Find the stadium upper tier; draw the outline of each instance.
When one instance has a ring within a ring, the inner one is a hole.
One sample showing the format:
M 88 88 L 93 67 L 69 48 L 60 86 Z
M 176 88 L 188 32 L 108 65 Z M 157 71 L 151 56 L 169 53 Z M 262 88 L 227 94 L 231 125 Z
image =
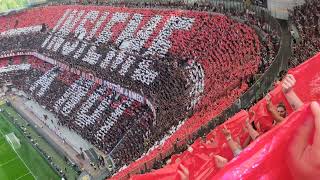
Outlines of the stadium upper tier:
M 30 80 L 29 92 L 41 103 L 46 100 L 46 107 L 58 114 L 61 123 L 75 130 L 85 138 L 90 141 L 107 154 L 111 153 L 113 159 L 118 167 L 137 159 L 166 134 L 173 127 L 177 127 L 182 120 L 186 120 L 184 124 L 185 134 L 198 128 L 231 104 L 235 100 L 248 88 L 247 80 L 258 72 L 258 67 L 262 62 L 262 47 L 255 31 L 249 26 L 232 19 L 222 14 L 193 11 L 177 10 L 143 9 L 89 6 L 50 6 L 31 9 L 10 16 L 0 17 L 0 24 L 4 24 L 0 29 L 0 57 L 8 57 L 23 54 L 33 55 L 38 58 L 36 63 L 44 63 L 47 69 Z M 56 78 L 69 80 L 58 83 L 54 82 Z M 53 97 L 49 99 L 45 96 L 47 90 Z M 58 91 L 54 91 L 57 86 L 61 86 Z M 144 147 L 136 146 L 140 144 Z

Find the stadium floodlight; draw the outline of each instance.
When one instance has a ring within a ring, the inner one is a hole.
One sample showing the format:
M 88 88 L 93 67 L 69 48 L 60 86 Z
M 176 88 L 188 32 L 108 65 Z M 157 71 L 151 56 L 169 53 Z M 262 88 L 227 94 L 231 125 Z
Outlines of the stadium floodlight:
M 10 145 L 13 149 L 19 149 L 21 146 L 20 141 L 15 135 L 12 131 L 11 133 L 10 133 L 6 135 L 5 136 L 6 140 Z

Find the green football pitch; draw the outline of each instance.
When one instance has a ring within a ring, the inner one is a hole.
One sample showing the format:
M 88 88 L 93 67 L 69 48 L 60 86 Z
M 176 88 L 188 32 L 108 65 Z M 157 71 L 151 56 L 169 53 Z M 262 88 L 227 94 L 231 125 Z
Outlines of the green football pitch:
M 29 141 L 9 120 L 7 116 L 2 112 L 0 112 L 0 180 L 32 180 L 36 179 L 43 180 L 53 180 L 60 179 L 59 177 L 51 167 L 48 163 L 29 142 Z M 21 147 L 15 149 L 6 141 L 5 135 L 10 133 L 13 132 L 20 141 Z
M 27 7 L 28 3 L 28 1 L 26 0 L 0 0 L 0 12 L 5 12 L 9 10 L 17 9 L 25 7 Z
M 0 13 L 2 12 L 6 12 L 12 10 L 20 9 L 22 8 L 26 8 L 30 5 L 35 4 L 39 4 L 44 3 L 47 1 L 45 0 L 0 0 Z

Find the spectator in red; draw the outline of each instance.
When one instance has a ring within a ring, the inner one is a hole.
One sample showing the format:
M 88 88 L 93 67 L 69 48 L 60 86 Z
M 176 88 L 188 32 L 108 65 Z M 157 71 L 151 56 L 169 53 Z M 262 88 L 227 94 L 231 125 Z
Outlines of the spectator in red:
M 232 137 L 230 131 L 224 126 L 222 130 L 222 132 L 224 135 L 228 144 L 231 149 L 235 158 L 237 156 L 241 153 L 242 149 L 242 146 L 241 148 L 240 142 L 236 142 Z
M 282 122 L 287 115 L 287 111 L 286 108 L 283 103 L 279 103 L 276 108 L 271 101 L 271 96 L 268 94 L 266 97 L 267 104 L 266 107 L 268 111 L 271 115 L 273 119 L 273 125 L 277 125 L 278 123 Z
M 253 127 L 248 118 L 245 123 L 245 125 L 244 129 L 248 132 L 249 136 L 244 143 L 242 147 L 241 148 L 240 142 L 238 142 L 234 141 L 229 130 L 225 127 L 221 130 L 225 136 L 229 146 L 231 149 L 235 157 L 239 155 L 244 147 L 245 147 L 252 141 L 256 139 L 260 136 L 260 133 L 255 129 Z M 296 94 L 293 89 L 294 85 L 295 85 L 296 81 L 293 75 L 289 74 L 283 79 L 282 84 L 282 90 L 286 98 L 293 109 L 293 110 L 297 110 L 299 108 L 304 104 Z M 285 106 L 281 103 L 277 105 L 277 107 L 274 106 L 271 101 L 271 96 L 268 94 L 266 97 L 267 105 L 266 107 L 274 120 L 274 125 L 276 125 L 280 123 L 284 120 L 287 115 L 287 112 Z M 216 155 L 215 156 L 216 167 L 221 168 L 223 167 L 227 164 L 228 160 L 222 156 Z

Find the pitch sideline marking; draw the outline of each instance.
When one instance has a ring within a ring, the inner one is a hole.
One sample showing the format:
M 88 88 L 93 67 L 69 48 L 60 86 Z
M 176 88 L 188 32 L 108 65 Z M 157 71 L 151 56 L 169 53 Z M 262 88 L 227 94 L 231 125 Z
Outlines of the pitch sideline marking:
M 0 163 L 0 167 L 1 167 L 15 160 L 16 159 L 18 158 L 16 157 L 14 158 L 13 158 L 9 160 L 8 161 L 1 164 Z
M 17 180 L 25 176 L 30 174 L 30 172 L 27 173 L 21 176 L 14 180 Z
M 4 135 L 2 131 L 1 130 L 0 128 L 0 132 L 3 137 L 4 137 Z
M 14 148 L 11 147 L 18 156 L 19 158 L 27 168 L 29 172 L 30 174 L 31 172 L 31 175 L 35 178 L 33 179 L 37 179 L 30 169 L 25 163 L 23 160 Z M 1 133 L 3 137 L 4 135 L 3 133 L 0 128 L 0 133 Z
M 14 148 L 12 148 L 14 151 L 18 156 L 23 163 L 27 168 L 31 174 L 35 179 L 36 180 L 37 180 L 37 179 L 30 169 L 25 163 L 23 160 Z

